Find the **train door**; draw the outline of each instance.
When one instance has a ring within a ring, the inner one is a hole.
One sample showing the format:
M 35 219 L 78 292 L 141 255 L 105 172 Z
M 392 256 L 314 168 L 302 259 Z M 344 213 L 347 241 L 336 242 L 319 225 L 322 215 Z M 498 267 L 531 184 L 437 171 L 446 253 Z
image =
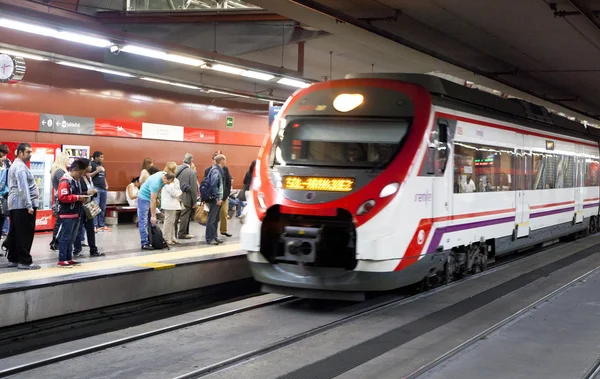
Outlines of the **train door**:
M 452 143 L 456 122 L 455 120 L 437 119 L 432 135 L 437 136 L 435 143 L 436 147 L 435 164 L 435 174 L 433 180 L 433 208 L 434 218 L 446 220 L 451 214 L 452 206 L 453 182 L 452 159 Z
M 529 207 L 530 197 L 532 192 L 528 190 L 532 187 L 531 180 L 532 153 L 527 149 L 529 136 L 525 135 L 517 134 L 516 137 L 515 172 L 516 181 L 515 192 L 515 206 L 516 216 L 515 220 L 516 226 L 516 238 L 520 238 L 528 236 L 530 231 L 529 218 L 530 211 Z
M 583 156 L 584 150 L 583 146 L 576 144 L 575 147 L 575 151 L 576 155 L 575 160 L 575 165 L 576 169 L 574 190 L 575 212 L 575 223 L 582 223 L 584 216 L 583 210 L 584 190 L 585 160 Z

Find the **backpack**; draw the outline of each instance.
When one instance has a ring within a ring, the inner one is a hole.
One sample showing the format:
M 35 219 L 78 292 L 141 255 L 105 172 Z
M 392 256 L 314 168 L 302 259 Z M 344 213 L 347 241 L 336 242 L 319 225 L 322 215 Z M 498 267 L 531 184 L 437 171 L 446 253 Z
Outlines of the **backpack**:
M 210 177 L 212 172 L 214 168 L 213 169 L 212 167 L 207 176 L 204 177 L 200 185 L 200 194 L 203 201 L 208 201 L 214 198 L 214 196 L 211 189 L 210 182 Z
M 164 239 L 161 229 L 156 226 L 152 226 L 150 223 L 149 228 L 149 237 L 150 243 L 154 249 L 162 249 L 166 248 L 170 251 L 170 248 L 168 244 Z

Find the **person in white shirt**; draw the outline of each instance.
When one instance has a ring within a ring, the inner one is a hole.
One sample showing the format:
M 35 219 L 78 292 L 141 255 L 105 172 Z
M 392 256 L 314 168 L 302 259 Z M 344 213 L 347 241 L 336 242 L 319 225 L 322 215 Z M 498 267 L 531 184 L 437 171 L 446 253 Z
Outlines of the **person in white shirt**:
M 161 193 L 161 207 L 165 214 L 165 218 L 163 228 L 163 233 L 165 241 L 171 245 L 178 244 L 180 243 L 176 240 L 175 231 L 175 224 L 177 220 L 177 213 L 182 209 L 181 200 L 183 193 L 181 190 L 179 181 L 176 177 L 173 182 L 164 186 Z M 164 171 L 169 172 L 174 174 L 177 168 L 176 162 L 168 162 Z
M 471 175 L 467 175 L 466 182 L 464 185 L 464 192 L 467 193 L 471 193 L 476 192 L 476 186 L 473 180 Z
M 139 181 L 139 177 L 135 177 L 137 178 L 133 178 L 129 185 L 127 187 L 125 192 L 126 194 L 127 201 L 130 207 L 136 207 L 137 209 L 138 203 L 138 199 L 137 201 L 140 184 L 141 185 Z

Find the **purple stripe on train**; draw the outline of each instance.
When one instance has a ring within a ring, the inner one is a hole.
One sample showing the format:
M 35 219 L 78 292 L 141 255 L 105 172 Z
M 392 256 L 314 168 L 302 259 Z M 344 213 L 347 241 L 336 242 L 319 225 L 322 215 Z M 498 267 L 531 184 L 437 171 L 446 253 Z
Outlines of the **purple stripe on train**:
M 566 212 L 573 211 L 576 209 L 573 207 L 567 207 L 569 208 L 564 208 L 546 211 L 542 212 L 534 213 L 530 215 L 530 218 L 535 218 L 547 216 Z
M 459 231 L 476 228 L 506 223 L 515 221 L 515 216 L 506 217 L 497 219 L 487 220 L 457 225 L 453 225 L 436 229 L 428 249 L 427 254 L 435 253 L 444 234 Z
M 585 208 L 589 208 L 598 207 L 600 204 L 600 203 L 589 203 L 591 204 L 586 204 L 582 207 Z

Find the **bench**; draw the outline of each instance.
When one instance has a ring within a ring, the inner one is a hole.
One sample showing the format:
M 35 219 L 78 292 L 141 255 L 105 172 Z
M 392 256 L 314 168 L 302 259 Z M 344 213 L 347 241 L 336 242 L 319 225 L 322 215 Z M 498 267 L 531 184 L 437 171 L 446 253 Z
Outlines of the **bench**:
M 108 191 L 107 196 L 107 201 L 105 219 L 106 224 L 111 225 L 117 225 L 119 216 L 122 213 L 134 213 L 133 222 L 135 222 L 138 220 L 135 220 L 137 212 L 137 208 L 129 206 L 126 198 L 125 191 Z

